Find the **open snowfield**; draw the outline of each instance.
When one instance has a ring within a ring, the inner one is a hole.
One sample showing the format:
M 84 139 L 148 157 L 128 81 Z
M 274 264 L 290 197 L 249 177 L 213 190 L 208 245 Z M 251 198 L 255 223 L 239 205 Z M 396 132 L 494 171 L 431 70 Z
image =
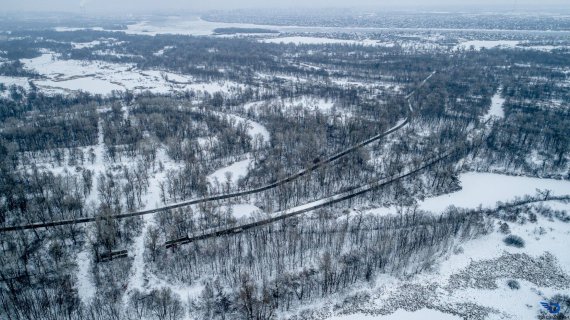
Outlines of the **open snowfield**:
M 224 81 L 219 82 L 203 83 L 195 82 L 192 76 L 156 70 L 138 70 L 131 64 L 122 64 L 97 61 L 61 60 L 56 54 L 46 53 L 37 58 L 20 60 L 28 70 L 34 70 L 48 79 L 42 80 L 33 80 L 37 86 L 49 93 L 66 93 L 80 90 L 96 94 L 108 95 L 115 90 L 121 91 L 128 90 L 138 92 L 148 90 L 155 93 L 165 93 L 192 90 L 212 93 L 217 91 L 226 92 L 242 86 L 236 83 Z M 27 82 L 27 78 L 14 78 L 10 83 L 18 83 Z
M 536 196 L 537 190 L 550 190 L 552 195 L 570 195 L 570 181 L 564 180 L 545 179 L 489 173 L 469 172 L 460 174 L 459 178 L 462 189 L 452 193 L 426 199 L 422 201 L 418 202 L 419 209 L 429 211 L 438 214 L 442 212 L 450 206 L 472 209 L 476 208 L 480 205 L 484 208 L 491 208 L 495 206 L 498 201 L 504 202 L 513 200 L 517 197 L 522 197 L 526 195 Z M 378 214 L 395 214 L 396 208 L 378 208 L 369 210 L 368 212 Z
M 262 213 L 263 211 L 258 207 L 252 204 L 246 203 L 239 203 L 241 204 L 225 205 L 220 207 L 221 212 L 227 211 L 231 206 L 232 214 L 236 219 L 238 219 L 247 218 L 255 216 L 255 214 Z
M 3 83 L 7 88 L 7 89 L 12 85 L 21 86 L 25 88 L 29 88 L 28 78 L 22 77 L 16 77 L 0 76 L 0 83 Z
M 427 199 L 419 203 L 420 209 L 427 210 L 434 212 L 441 212 L 451 205 L 464 208 L 475 208 L 480 205 L 484 207 L 492 207 L 499 201 L 507 201 L 512 200 L 516 197 L 521 197 L 525 195 L 535 195 L 537 189 L 552 191 L 551 195 L 565 195 L 570 194 L 570 181 L 562 180 L 545 179 L 515 176 L 510 176 L 498 174 L 469 172 L 460 175 L 460 178 L 462 190 L 449 194 Z
M 216 184 L 216 182 L 223 185 L 228 181 L 225 174 L 229 174 L 231 179 L 229 181 L 232 186 L 236 186 L 235 185 L 239 179 L 246 176 L 249 170 L 250 165 L 252 160 L 248 158 L 247 159 L 236 162 L 226 167 L 220 169 L 211 174 L 207 177 L 209 184 Z
M 109 94 L 113 91 L 123 91 L 125 87 L 115 84 L 111 82 L 100 79 L 94 78 L 89 78 L 78 78 L 64 81 L 42 80 L 33 82 L 38 86 L 42 88 L 51 89 L 57 92 L 58 90 L 69 91 L 82 91 L 89 92 L 93 94 L 98 94 L 105 95 Z
M 515 48 L 521 41 L 503 40 L 473 40 L 469 41 L 463 42 L 456 46 L 454 50 L 465 49 L 470 49 L 472 45 L 475 50 L 488 49 L 499 47 L 502 48 Z

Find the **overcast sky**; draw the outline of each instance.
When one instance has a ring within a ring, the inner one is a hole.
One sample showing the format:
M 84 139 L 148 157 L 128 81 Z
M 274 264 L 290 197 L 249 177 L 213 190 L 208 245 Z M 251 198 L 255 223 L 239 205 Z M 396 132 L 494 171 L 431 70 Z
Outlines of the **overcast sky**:
M 186 12 L 217 9 L 279 8 L 322 7 L 370 7 L 402 9 L 441 9 L 458 10 L 467 6 L 481 10 L 507 10 L 522 11 L 530 9 L 538 9 L 544 11 L 554 8 L 570 8 L 570 0 L 437 0 L 0 0 L 0 6 L 3 11 L 67 11 L 93 13 L 113 12 L 118 13 Z

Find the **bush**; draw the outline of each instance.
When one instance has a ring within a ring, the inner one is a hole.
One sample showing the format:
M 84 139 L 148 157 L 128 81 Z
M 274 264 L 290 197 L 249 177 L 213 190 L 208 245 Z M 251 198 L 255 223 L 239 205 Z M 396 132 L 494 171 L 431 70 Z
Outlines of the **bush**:
M 525 243 L 523 239 L 521 237 L 514 235 L 509 235 L 504 239 L 504 243 L 509 246 L 513 246 L 519 248 L 520 248 L 524 247 Z
M 501 222 L 500 229 L 501 233 L 505 234 L 509 234 L 511 233 L 509 225 L 507 223 L 503 222 L 502 224 Z
M 518 281 L 514 280 L 508 280 L 507 283 L 508 287 L 513 290 L 517 290 L 520 289 L 520 285 Z

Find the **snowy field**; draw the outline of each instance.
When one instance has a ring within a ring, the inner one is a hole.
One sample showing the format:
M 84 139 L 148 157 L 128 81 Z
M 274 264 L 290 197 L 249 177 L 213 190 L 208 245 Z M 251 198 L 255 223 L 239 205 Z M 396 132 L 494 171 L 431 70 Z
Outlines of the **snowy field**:
M 29 85 L 28 78 L 22 77 L 14 77 L 0 76 L 0 83 L 4 84 L 6 88 L 5 92 L 0 92 L 0 97 L 2 97 L 6 98 L 10 96 L 10 92 L 9 88 L 13 85 L 22 87 L 27 90 L 28 90 L 30 86 Z
M 165 93 L 192 90 L 206 92 L 229 92 L 236 88 L 242 87 L 242 85 L 227 81 L 204 83 L 196 82 L 192 76 L 178 74 L 157 70 L 140 70 L 131 64 L 122 64 L 99 61 L 60 60 L 56 54 L 46 53 L 37 58 L 20 60 L 27 69 L 36 71 L 48 79 L 42 80 L 33 80 L 36 85 L 48 93 L 66 93 L 80 90 L 96 94 L 106 95 L 111 93 L 115 90 L 120 91 L 129 90 L 137 92 L 148 90 L 155 93 Z M 9 83 L 21 84 L 25 82 L 27 87 L 27 79 L 23 78 L 0 79 Z
M 461 190 L 452 193 L 426 199 L 422 201 L 418 202 L 418 208 L 422 210 L 429 211 L 437 214 L 442 212 L 450 206 L 471 209 L 481 206 L 484 208 L 491 208 L 495 207 L 498 201 L 505 202 L 514 200 L 518 197 L 522 197 L 526 195 L 535 196 L 538 190 L 550 190 L 552 195 L 570 195 L 570 181 L 566 180 L 560 180 L 536 178 L 520 176 L 512 176 L 500 174 L 475 172 L 461 173 L 459 177 Z M 370 213 L 386 215 L 396 213 L 395 207 L 379 208 L 369 210 Z
M 489 49 L 493 48 L 512 49 L 516 48 L 517 49 L 532 50 L 541 51 L 566 50 L 570 49 L 570 47 L 566 46 L 552 45 L 528 45 L 528 42 L 515 40 L 472 40 L 463 42 L 454 47 L 454 50 L 469 50 L 473 46 L 474 50 Z
M 225 185 L 229 181 L 230 185 L 235 186 L 238 180 L 246 176 L 249 171 L 249 167 L 252 161 L 249 157 L 247 159 L 235 162 L 230 165 L 220 169 L 211 174 L 207 178 L 208 182 L 213 185 L 218 184 Z M 231 178 L 228 181 L 227 177 Z
M 453 193 L 427 199 L 419 203 L 420 209 L 427 210 L 434 212 L 441 212 L 451 205 L 464 208 L 475 208 L 481 205 L 484 207 L 493 207 L 499 201 L 507 201 L 512 200 L 516 197 L 521 197 L 525 195 L 535 195 L 537 189 L 544 190 L 551 190 L 553 195 L 566 195 L 570 194 L 570 181 L 513 176 L 489 173 L 468 172 L 460 175 L 461 190 Z
M 473 40 L 469 41 L 463 42 L 456 46 L 454 50 L 465 49 L 469 49 L 473 46 L 475 50 L 487 49 L 499 47 L 502 48 L 515 48 L 521 41 L 501 40 Z

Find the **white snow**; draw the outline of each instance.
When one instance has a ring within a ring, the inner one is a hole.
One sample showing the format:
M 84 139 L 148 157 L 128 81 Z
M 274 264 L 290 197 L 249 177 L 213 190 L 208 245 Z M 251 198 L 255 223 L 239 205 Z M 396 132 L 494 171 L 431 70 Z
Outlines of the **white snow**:
M 420 209 L 436 212 L 441 212 L 451 205 L 464 208 L 475 208 L 480 205 L 484 207 L 490 207 L 495 206 L 496 202 L 512 200 L 517 196 L 532 195 L 536 195 L 536 189 L 546 190 L 547 189 L 552 191 L 551 195 L 563 195 L 570 194 L 570 181 L 524 177 L 518 176 L 509 176 L 500 174 L 469 172 L 460 175 L 461 190 L 453 193 L 427 199 L 419 203 Z
M 484 120 L 488 120 L 492 117 L 499 118 L 504 118 L 504 112 L 503 107 L 505 100 L 505 99 L 501 97 L 500 92 L 498 92 L 492 97 L 492 101 L 490 109 L 487 115 L 484 116 Z
M 334 101 L 321 98 L 317 98 L 308 96 L 298 97 L 293 99 L 287 100 L 281 100 L 286 108 L 292 108 L 290 107 L 300 106 L 309 109 L 317 109 L 323 112 L 330 112 L 333 107 Z
M 22 77 L 16 77 L 0 76 L 0 83 L 3 83 L 6 87 L 7 91 L 11 85 L 15 85 L 20 86 L 25 88 L 29 88 L 28 78 Z
M 132 64 L 125 63 L 121 64 L 98 61 L 60 60 L 56 54 L 46 53 L 37 58 L 21 60 L 27 69 L 34 70 L 48 79 L 35 81 L 39 88 L 49 93 L 53 92 L 57 93 L 81 90 L 92 93 L 104 94 L 110 94 L 113 90 L 150 91 L 158 93 L 178 92 L 188 90 L 193 90 L 212 93 L 217 91 L 230 92 L 236 88 L 244 86 L 230 81 L 221 81 L 209 83 L 199 83 L 193 82 L 193 76 L 177 74 L 158 70 L 139 70 Z M 16 81 L 22 82 L 23 78 Z
M 29 81 L 27 78 L 23 77 L 16 77 L 0 76 L 0 83 L 4 84 L 6 88 L 5 92 L 0 92 L 0 97 L 4 97 L 5 98 L 9 97 L 10 93 L 10 87 L 13 85 L 19 86 L 24 88 L 25 90 L 29 90 L 30 86 L 29 85 Z
M 242 122 L 246 121 L 248 124 L 248 135 L 253 139 L 257 138 L 255 137 L 259 135 L 263 136 L 263 141 L 265 142 L 269 142 L 270 140 L 270 134 L 266 127 L 259 123 L 239 116 L 231 114 L 222 114 L 234 118 L 237 122 Z
M 91 48 L 101 44 L 102 42 L 99 40 L 93 40 L 95 41 L 87 42 L 76 43 L 72 42 L 71 44 L 74 50 L 75 49 Z
M 230 182 L 233 186 L 237 183 L 238 179 L 247 175 L 249 166 L 252 160 L 248 157 L 247 159 L 235 162 L 230 165 L 220 169 L 211 174 L 207 178 L 209 183 L 214 184 L 216 180 L 217 182 L 223 185 L 226 183 L 226 172 L 232 173 Z
M 456 316 L 444 313 L 436 310 L 428 309 L 423 309 L 413 312 L 400 309 L 392 314 L 388 315 L 380 315 L 376 316 L 363 314 L 361 313 L 350 315 L 336 316 L 328 319 L 333 320 L 456 320 L 461 318 Z
M 156 56 L 160 56 L 164 55 L 165 52 L 174 48 L 176 47 L 173 46 L 165 46 L 165 47 L 154 53 L 152 54 Z
M 463 251 L 457 254 L 450 252 L 431 270 L 416 275 L 410 279 L 404 279 L 383 275 L 379 276 L 377 280 L 377 286 L 383 290 L 383 294 L 374 303 L 379 306 L 383 305 L 390 296 L 391 290 L 395 290 L 404 284 L 435 285 L 439 288 L 435 292 L 434 301 L 452 304 L 469 302 L 499 310 L 503 314 L 491 314 L 488 319 L 534 319 L 541 308 L 540 303 L 556 293 L 568 292 L 566 288 L 540 287 L 530 282 L 514 278 L 520 283 L 521 289 L 512 291 L 505 283 L 511 278 L 498 278 L 496 281 L 498 288 L 493 290 L 487 289 L 461 288 L 453 290 L 446 289 L 450 277 L 469 266 L 471 262 L 496 259 L 507 253 L 513 254 L 524 253 L 536 258 L 548 252 L 555 256 L 558 265 L 565 273 L 570 273 L 570 257 L 567 253 L 567 245 L 570 241 L 570 224 L 548 219 L 539 215 L 536 223 L 508 223 L 512 234 L 522 237 L 525 242 L 524 248 L 518 248 L 505 245 L 503 241 L 505 235 L 496 230 L 489 234 L 461 244 Z M 331 320 L 373 319 L 408 319 L 412 314 L 399 309 L 393 315 L 376 317 L 360 314 L 332 317 Z M 445 315 L 433 310 L 431 315 L 420 310 L 416 319 L 447 319 Z M 570 204 L 554 201 L 548 201 L 543 203 L 554 209 L 570 211 Z
M 124 87 L 118 85 L 111 82 L 95 78 L 85 77 L 87 78 L 79 78 L 63 81 L 43 80 L 34 82 L 38 87 L 53 88 L 74 91 L 80 91 L 78 90 L 89 92 L 93 94 L 98 94 L 105 95 L 109 94 L 113 91 L 123 91 Z
M 281 106 L 282 110 L 294 108 L 299 107 L 309 110 L 318 110 L 322 112 L 329 113 L 332 111 L 334 105 L 334 101 L 318 97 L 308 96 L 302 96 L 289 99 L 273 99 L 265 101 L 260 101 L 252 102 L 244 104 L 244 109 L 248 110 L 266 105 L 276 105 Z
M 466 41 L 459 44 L 454 48 L 455 50 L 464 49 L 468 49 L 472 46 L 478 51 L 484 48 L 487 49 L 498 47 L 503 48 L 513 48 L 517 46 L 521 41 L 507 40 L 473 40 L 471 41 Z
M 551 221 L 539 215 L 536 223 L 527 223 L 522 225 L 515 223 L 509 223 L 511 233 L 522 237 L 526 243 L 524 248 L 507 247 L 503 242 L 505 235 L 497 231 L 485 236 L 463 244 L 463 253 L 449 256 L 446 261 L 442 261 L 436 272 L 419 275 L 417 281 L 422 282 L 436 280 L 442 284 L 454 273 L 466 267 L 473 261 L 489 260 L 500 257 L 504 252 L 513 253 L 525 253 L 533 257 L 537 257 L 549 252 L 554 255 L 563 271 L 570 274 L 570 257 L 567 253 L 567 244 L 570 240 L 570 224 L 555 220 Z M 551 296 L 555 293 L 561 291 L 554 288 L 542 288 L 523 280 L 518 280 L 521 285 L 520 290 L 510 290 L 505 283 L 506 279 L 499 279 L 497 283 L 499 288 L 495 290 L 487 290 L 467 288 L 446 295 L 445 299 L 451 301 L 458 301 L 462 302 L 469 301 L 486 306 L 496 308 L 514 316 L 513 319 L 534 319 L 540 307 L 539 302 L 544 300 L 544 296 Z M 570 211 L 570 204 L 564 204 L 560 202 L 550 201 L 543 203 L 555 209 Z M 538 231 L 542 229 L 545 233 L 541 235 Z M 544 293 L 539 296 L 538 291 Z
M 81 31 L 85 30 L 98 31 L 104 31 L 106 30 L 101 27 L 89 27 L 85 28 L 69 27 L 57 27 L 53 29 L 58 32 L 66 32 Z
M 130 257 L 134 257 L 127 284 L 127 291 L 123 298 L 123 303 L 126 305 L 131 292 L 136 289 L 141 292 L 145 292 L 145 278 L 147 278 L 146 269 L 146 265 L 144 260 L 145 240 L 148 229 L 154 222 L 154 214 L 143 216 L 143 227 L 141 234 L 134 239 L 134 244 L 129 253 Z
M 235 204 L 231 205 L 232 213 L 233 215 L 236 219 L 247 218 L 251 217 L 258 213 L 261 213 L 262 211 L 260 208 L 252 204 L 246 203 L 243 203 L 239 204 Z M 220 207 L 222 212 L 226 210 L 229 206 L 225 205 Z
M 127 26 L 126 34 L 136 34 L 153 36 L 159 34 L 172 34 L 189 35 L 202 36 L 213 35 L 215 28 L 222 28 L 232 27 L 243 28 L 259 28 L 260 26 L 252 24 L 231 23 L 213 22 L 205 21 L 198 17 L 169 17 L 163 21 L 144 21 Z
M 96 293 L 96 288 L 94 282 L 92 278 L 91 267 L 91 255 L 89 250 L 85 244 L 85 248 L 79 253 L 77 257 L 78 271 L 78 281 L 77 286 L 79 298 L 80 298 L 82 302 L 86 304 L 90 302 Z
M 362 40 L 357 40 L 339 39 L 320 37 L 296 36 L 292 36 L 290 37 L 286 37 L 263 39 L 259 40 L 260 42 L 269 43 L 286 43 L 284 44 L 292 43 L 296 45 L 302 45 L 307 44 L 311 45 L 316 44 L 316 45 L 329 44 L 360 45 L 367 46 L 393 46 L 393 44 L 390 44 L 368 39 Z

